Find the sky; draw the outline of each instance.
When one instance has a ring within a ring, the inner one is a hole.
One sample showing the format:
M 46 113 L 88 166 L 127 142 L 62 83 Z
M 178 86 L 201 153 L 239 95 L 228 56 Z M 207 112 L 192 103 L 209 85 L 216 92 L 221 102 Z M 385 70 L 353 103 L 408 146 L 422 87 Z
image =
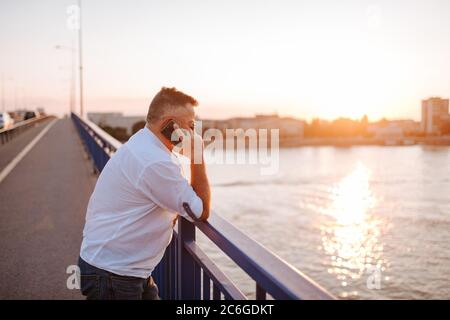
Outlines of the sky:
M 357 0 L 263 1 L 245 0 L 210 1 L 84 0 L 82 6 L 82 14 L 85 102 L 87 111 L 119 111 L 129 115 L 146 114 L 150 101 L 162 86 L 175 87 L 197 98 L 200 103 L 197 113 L 202 118 L 223 118 L 275 112 L 283 116 L 292 116 L 309 120 L 315 117 L 330 119 L 341 117 L 359 118 L 367 114 L 370 120 L 408 118 L 420 120 L 420 100 L 432 96 L 450 97 L 450 0 L 415 0 L 377 1 Z M 77 2 L 72 0 L 0 0 L 0 61 L 1 103 L 9 109 L 43 107 L 50 113 L 61 115 L 69 110 L 71 67 L 71 50 L 55 49 L 56 45 L 67 47 L 76 46 L 77 33 L 70 28 L 72 20 L 68 8 Z

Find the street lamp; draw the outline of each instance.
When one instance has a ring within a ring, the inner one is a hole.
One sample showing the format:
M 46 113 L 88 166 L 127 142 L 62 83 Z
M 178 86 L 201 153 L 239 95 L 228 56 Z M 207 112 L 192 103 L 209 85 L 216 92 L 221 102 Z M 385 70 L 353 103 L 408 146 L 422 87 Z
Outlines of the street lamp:
M 84 101 L 83 78 L 83 69 L 82 40 L 82 36 L 81 5 L 81 0 L 78 0 L 78 5 L 72 5 L 68 7 L 67 12 L 70 16 L 68 22 L 68 26 L 70 30 L 78 30 L 78 57 L 79 79 L 79 94 L 80 112 L 80 116 L 84 116 Z M 74 54 L 75 50 L 75 45 L 73 45 L 71 49 L 73 52 L 73 64 L 75 60 Z
M 15 79 L 12 77 L 5 77 L 5 75 L 6 74 L 2 73 L 1 80 L 1 97 L 2 111 L 5 112 L 6 112 L 6 94 L 7 88 L 4 88 L 8 85 L 7 82 L 9 81 L 14 83 Z M 11 84 L 10 89 L 12 86 Z M 9 90 L 12 91 L 12 89 Z M 9 102 L 10 104 L 12 103 L 10 102 Z
M 2 111 L 4 112 L 6 111 L 5 102 L 5 90 L 4 86 L 5 86 L 4 74 L 2 72 L 1 83 L 1 97 L 2 107 Z
M 79 75 L 80 97 L 80 116 L 83 117 L 84 113 L 84 104 L 83 83 L 83 62 L 82 57 L 83 59 L 82 50 L 82 13 L 81 0 L 78 0 L 79 12 L 79 17 L 78 38 L 78 42 L 79 64 L 79 71 L 80 75 Z
M 71 52 L 71 71 L 70 90 L 70 112 L 74 112 L 75 104 L 75 48 L 73 47 L 57 45 L 56 44 L 55 49 L 60 50 L 66 50 Z

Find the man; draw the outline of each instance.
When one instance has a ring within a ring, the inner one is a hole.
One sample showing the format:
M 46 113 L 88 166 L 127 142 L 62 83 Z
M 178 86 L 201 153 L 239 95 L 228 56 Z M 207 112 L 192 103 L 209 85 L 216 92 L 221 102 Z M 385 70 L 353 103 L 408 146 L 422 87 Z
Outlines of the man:
M 146 126 L 131 137 L 111 158 L 101 172 L 88 205 L 79 261 L 81 276 L 81 292 L 89 299 L 158 299 L 158 288 L 150 275 L 162 258 L 166 248 L 171 241 L 173 224 L 178 215 L 203 221 L 209 217 L 210 205 L 210 189 L 203 159 L 203 143 L 200 136 L 194 133 L 194 107 L 198 105 L 195 99 L 173 88 L 164 88 L 153 98 L 148 111 Z M 165 134 L 169 124 L 174 124 L 173 128 L 183 139 L 183 150 L 190 158 L 191 184 L 182 176 L 182 169 L 177 157 L 173 152 L 174 142 Z M 193 161 L 196 151 L 201 153 L 194 158 L 202 161 Z M 185 145 L 191 145 L 187 151 Z

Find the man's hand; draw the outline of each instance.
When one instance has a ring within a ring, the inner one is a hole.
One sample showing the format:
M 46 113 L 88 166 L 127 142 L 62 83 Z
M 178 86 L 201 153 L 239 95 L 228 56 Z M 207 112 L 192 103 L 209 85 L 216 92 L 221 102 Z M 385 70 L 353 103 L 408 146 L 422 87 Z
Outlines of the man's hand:
M 193 130 L 189 128 L 190 129 L 181 128 L 175 123 L 174 127 L 178 136 L 180 136 L 181 141 L 181 145 L 177 147 L 175 151 L 185 156 L 191 160 L 191 163 L 199 164 L 203 162 L 203 155 L 204 145 L 202 137 Z
M 191 171 L 191 185 L 198 196 L 202 200 L 203 206 L 203 211 L 199 220 L 205 221 L 209 218 L 210 210 L 210 188 L 206 173 L 206 169 L 203 156 L 204 145 L 202 137 L 193 130 L 189 129 L 181 128 L 177 125 L 174 129 L 179 130 L 182 142 L 180 153 L 189 158 L 191 161 L 190 167 Z

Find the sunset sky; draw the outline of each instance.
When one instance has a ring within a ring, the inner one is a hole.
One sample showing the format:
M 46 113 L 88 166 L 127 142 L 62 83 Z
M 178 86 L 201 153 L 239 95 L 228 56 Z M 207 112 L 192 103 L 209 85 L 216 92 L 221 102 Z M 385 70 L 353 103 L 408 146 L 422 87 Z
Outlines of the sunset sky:
M 420 119 L 420 100 L 430 96 L 450 97 L 450 0 L 422 0 L 368 1 L 364 0 L 258 1 L 144 1 L 84 0 L 83 17 L 86 108 L 90 111 L 121 111 L 127 114 L 144 114 L 153 95 L 163 86 L 174 86 L 196 97 L 200 101 L 199 116 L 206 118 L 218 118 L 276 112 L 280 114 L 309 119 L 313 117 L 332 118 L 340 116 L 359 118 L 366 113 L 372 121 L 380 117 Z M 2 83 L 4 101 L 8 108 L 44 106 L 49 113 L 63 114 L 68 111 L 71 52 L 54 49 L 55 45 L 70 46 L 77 35 L 67 27 L 67 8 L 76 1 L 54 0 L 0 0 L 0 79 Z

